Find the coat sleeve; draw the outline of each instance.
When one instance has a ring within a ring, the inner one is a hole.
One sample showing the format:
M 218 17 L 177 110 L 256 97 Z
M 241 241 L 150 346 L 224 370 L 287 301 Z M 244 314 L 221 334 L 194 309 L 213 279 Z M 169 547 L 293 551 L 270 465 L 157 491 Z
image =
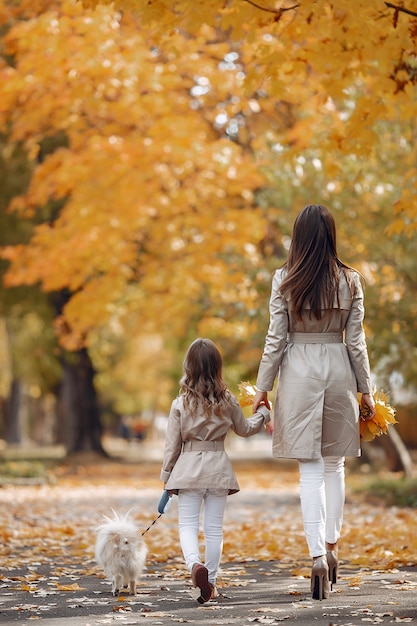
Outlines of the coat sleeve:
M 271 391 L 279 370 L 287 343 L 288 323 L 288 311 L 287 304 L 280 292 L 280 287 L 282 280 L 282 270 L 277 270 L 274 275 L 269 306 L 270 312 L 270 321 L 263 352 L 258 372 L 256 384 L 257 389 L 264 391 Z
M 356 379 L 358 392 L 363 393 L 372 393 L 372 386 L 369 361 L 365 333 L 363 327 L 364 311 L 363 292 L 359 277 L 356 273 L 355 278 L 355 283 L 356 291 L 352 301 L 352 306 L 345 327 L 345 340 L 350 360 Z
M 182 440 L 181 429 L 180 412 L 177 406 L 176 400 L 172 403 L 167 425 L 163 463 L 162 469 L 160 475 L 160 480 L 165 483 L 168 481 L 172 470 L 182 450 Z
M 239 404 L 236 401 L 236 405 L 233 406 L 232 423 L 232 430 L 238 435 L 242 437 L 249 437 L 259 432 L 263 426 L 270 421 L 270 414 L 268 409 L 263 404 L 259 407 L 257 412 L 248 418 L 245 418 L 242 410 Z

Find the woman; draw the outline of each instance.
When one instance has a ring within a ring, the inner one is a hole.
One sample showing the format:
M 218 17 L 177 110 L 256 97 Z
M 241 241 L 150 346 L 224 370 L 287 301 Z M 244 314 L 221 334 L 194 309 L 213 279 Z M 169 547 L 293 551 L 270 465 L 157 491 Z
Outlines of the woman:
M 191 574 L 194 587 L 199 588 L 198 602 L 202 604 L 218 596 L 216 581 L 223 546 L 223 518 L 227 496 L 240 490 L 229 458 L 224 449 L 224 439 L 230 430 L 243 437 L 254 435 L 271 419 L 265 403 L 259 402 L 256 414 L 246 420 L 237 400 L 228 389 L 222 375 L 222 359 L 219 350 L 211 340 L 198 338 L 192 343 L 187 352 L 184 362 L 184 374 L 180 383 L 182 393 L 173 401 L 168 421 L 161 479 L 169 492 L 178 494 L 178 521 L 180 542 L 186 564 Z M 199 547 L 199 521 L 201 509 L 204 503 L 205 566 L 201 561 Z
M 336 583 L 338 566 L 338 541 L 341 531 L 344 501 L 344 456 L 360 456 L 360 449 L 358 392 L 362 392 L 361 405 L 370 411 L 366 419 L 372 419 L 375 414 L 369 363 L 363 324 L 363 295 L 359 274 L 339 260 L 336 249 L 336 230 L 333 217 L 325 206 L 311 205 L 304 208 L 295 220 L 292 240 L 287 260 L 282 268 L 274 273 L 270 303 L 270 323 L 256 383 L 257 392 L 253 404 L 254 413 L 262 403 L 270 408 L 267 396 L 279 372 L 279 377 L 274 414 L 273 456 L 298 459 L 300 474 L 300 496 L 305 534 L 310 555 L 313 559 L 311 582 L 312 598 L 320 600 L 329 596 L 329 582 Z

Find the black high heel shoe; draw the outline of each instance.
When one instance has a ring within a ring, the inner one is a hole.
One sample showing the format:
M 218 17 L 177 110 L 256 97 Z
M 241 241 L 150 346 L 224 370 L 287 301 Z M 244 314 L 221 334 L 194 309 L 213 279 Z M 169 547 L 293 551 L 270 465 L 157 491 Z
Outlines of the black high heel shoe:
M 317 600 L 328 599 L 330 590 L 329 587 L 329 569 L 326 556 L 325 555 L 314 558 L 311 575 L 311 586 L 312 598 Z
M 337 553 L 333 550 L 327 550 L 326 557 L 328 565 L 329 571 L 329 578 L 331 590 L 333 585 L 337 583 L 338 567 L 338 557 Z

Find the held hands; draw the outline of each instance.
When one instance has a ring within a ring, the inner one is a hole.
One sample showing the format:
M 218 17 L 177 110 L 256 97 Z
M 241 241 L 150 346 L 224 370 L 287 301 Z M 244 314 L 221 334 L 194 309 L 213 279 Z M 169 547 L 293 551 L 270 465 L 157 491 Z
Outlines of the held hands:
M 271 406 L 268 400 L 267 393 L 268 392 L 261 391 L 257 391 L 253 401 L 252 409 L 255 414 L 257 410 L 260 405 L 265 405 L 268 410 L 271 410 Z
M 371 420 L 376 415 L 375 409 L 375 405 L 374 400 L 371 394 L 367 393 L 363 393 L 361 397 L 360 405 L 362 410 L 363 409 L 365 410 L 361 412 L 361 418 L 365 421 Z

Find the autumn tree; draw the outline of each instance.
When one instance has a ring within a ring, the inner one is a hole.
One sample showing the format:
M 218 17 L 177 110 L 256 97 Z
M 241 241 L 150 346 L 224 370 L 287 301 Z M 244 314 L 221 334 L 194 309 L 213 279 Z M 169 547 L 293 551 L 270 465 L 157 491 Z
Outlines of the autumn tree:
M 63 344 L 72 350 L 89 343 L 91 331 L 107 325 L 111 328 L 127 324 L 133 314 L 142 333 L 161 332 L 182 334 L 204 304 L 219 311 L 213 295 L 219 291 L 230 318 L 238 300 L 241 319 L 251 286 L 246 273 L 258 258 L 255 248 L 246 245 L 245 231 L 262 233 L 255 215 L 241 210 L 253 201 L 252 189 L 262 180 L 251 160 L 240 147 L 220 137 L 199 110 L 198 97 L 189 91 L 198 87 L 191 69 L 182 74 L 152 50 L 130 23 L 125 28 L 114 13 L 104 9 L 101 15 L 87 18 L 80 6 L 69 3 L 62 17 L 63 31 L 49 12 L 30 22 L 19 22 L 6 37 L 9 55 L 15 65 L 5 69 L 7 87 L 4 100 L 5 124 L 10 133 L 10 142 L 23 143 L 37 166 L 28 193 L 15 199 L 12 207 L 22 218 L 42 210 L 47 220 L 35 227 L 30 246 L 10 247 L 4 253 L 11 261 L 26 258 L 21 276 L 9 271 L 8 286 L 41 281 L 45 290 L 58 293 L 66 289 L 72 296 L 57 324 Z M 24 98 L 29 106 L 19 105 L 15 121 L 7 112 L 8 105 L 13 108 L 13 88 L 20 92 L 26 71 L 19 73 L 20 54 L 33 54 L 39 74 Z M 63 133 L 66 139 L 52 152 L 42 153 L 42 143 Z M 208 68 L 220 61 L 225 49 L 223 45 L 207 59 Z M 190 41 L 188 55 L 197 66 L 199 43 Z M 164 94 L 169 87 L 177 104 L 173 111 Z M 49 88 L 52 82 L 60 101 L 59 110 Z M 39 63 L 46 51 L 52 59 Z M 30 48 L 19 49 L 24 40 Z
M 379 0 L 341 0 L 337 3 L 267 2 L 216 2 L 115 0 L 109 7 L 95 1 L 2 3 L 5 58 L 0 89 L 0 122 L 10 145 L 22 145 L 35 169 L 26 193 L 16 196 L 10 207 L 20 218 L 43 214 L 29 242 L 4 248 L 3 255 L 10 263 L 6 285 L 39 284 L 48 292 L 68 291 L 69 299 L 56 323 L 61 343 L 71 350 L 86 347 L 97 363 L 107 363 L 99 338 L 106 337 L 105 345 L 114 346 L 127 337 L 145 345 L 146 337 L 183 340 L 195 332 L 221 338 L 228 356 L 241 363 L 234 376 L 256 367 L 261 346 L 260 305 L 265 313 L 271 265 L 285 255 L 289 220 L 293 200 L 327 197 L 331 205 L 341 190 L 355 191 L 355 205 L 346 216 L 358 225 L 380 213 L 380 203 L 367 204 L 377 182 L 363 191 L 349 177 L 358 176 L 363 164 L 375 163 L 389 131 L 380 132 L 394 123 L 407 146 L 401 162 L 403 185 L 385 196 L 400 214 L 378 221 L 381 239 L 388 222 L 397 238 L 414 233 L 416 170 L 415 105 L 416 16 Z M 322 186 L 308 185 L 300 172 L 308 166 L 319 169 Z M 64 138 L 55 149 L 39 160 L 42 143 L 49 137 Z M 359 256 L 366 246 L 356 231 L 344 236 L 353 240 Z M 286 173 L 285 196 L 273 190 L 280 178 L 273 171 Z M 368 277 L 378 276 L 378 269 L 366 255 Z
M 1 329 L 0 348 L 2 356 L 2 365 L 0 369 L 0 398 L 4 420 L 0 425 L 0 435 L 6 442 L 16 444 L 21 443 L 28 429 L 26 425 L 28 414 L 32 415 L 33 431 L 37 431 L 38 441 L 47 442 L 45 430 L 42 425 L 47 421 L 45 405 L 49 400 L 48 395 L 59 379 L 59 365 L 56 355 L 56 338 L 52 324 L 53 317 L 47 294 L 41 293 L 36 287 L 23 285 L 12 289 L 6 289 L 1 278 L 0 283 L 0 319 Z M 12 198 L 26 188 L 31 175 L 32 168 L 20 146 L 12 147 L 8 145 L 5 137 L 0 136 L 0 247 L 30 241 L 32 221 L 19 219 L 17 214 L 7 211 L 7 206 Z M 0 278 L 7 269 L 7 263 L 0 259 Z

